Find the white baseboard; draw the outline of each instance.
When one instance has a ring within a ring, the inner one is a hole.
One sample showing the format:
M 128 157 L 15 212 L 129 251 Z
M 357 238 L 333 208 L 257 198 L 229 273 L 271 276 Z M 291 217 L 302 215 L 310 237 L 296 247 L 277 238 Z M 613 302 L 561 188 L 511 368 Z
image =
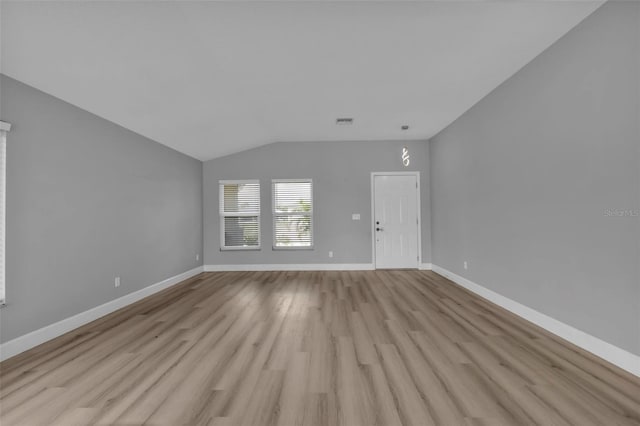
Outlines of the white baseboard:
M 6 342 L 0 345 L 0 361 L 7 359 L 70 331 L 144 298 L 174 285 L 203 272 L 203 267 L 201 266 L 190 270 L 121 297 L 78 314 Z
M 431 263 L 421 263 L 418 269 L 421 270 L 432 270 L 433 266 Z
M 640 377 L 640 357 L 562 322 L 499 294 L 437 265 L 433 265 L 432 270 L 465 288 L 519 316 L 570 342 L 579 347 L 594 354 L 603 359 L 635 375 Z
M 374 270 L 374 265 L 369 263 L 361 264 L 351 264 L 332 263 L 328 264 L 245 264 L 223 265 L 204 265 L 204 272 L 240 271 L 334 271 L 357 270 Z

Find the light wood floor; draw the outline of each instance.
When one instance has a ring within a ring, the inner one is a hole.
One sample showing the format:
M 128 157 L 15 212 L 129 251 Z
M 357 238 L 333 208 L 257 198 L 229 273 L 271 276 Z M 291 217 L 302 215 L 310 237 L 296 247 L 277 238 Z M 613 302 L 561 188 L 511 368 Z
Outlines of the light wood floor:
M 0 364 L 0 425 L 164 424 L 253 425 L 508 425 L 531 424 L 556 425 L 640 425 L 640 380 L 550 335 L 540 329 L 471 294 L 433 272 L 405 271 L 371 271 L 367 272 L 240 272 L 203 274 Z

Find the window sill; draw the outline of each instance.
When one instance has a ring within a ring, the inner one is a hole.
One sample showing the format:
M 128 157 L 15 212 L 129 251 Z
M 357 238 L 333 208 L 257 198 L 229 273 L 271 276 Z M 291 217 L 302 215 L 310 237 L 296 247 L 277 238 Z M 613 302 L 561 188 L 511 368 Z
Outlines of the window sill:
M 312 246 L 306 247 L 308 246 L 300 247 L 278 247 L 274 246 L 273 245 L 272 250 L 277 251 L 292 251 L 303 250 L 314 250 L 314 247 Z
M 221 246 L 220 251 L 228 251 L 232 252 L 233 251 L 260 251 L 262 247 L 258 246 L 256 247 L 222 247 Z

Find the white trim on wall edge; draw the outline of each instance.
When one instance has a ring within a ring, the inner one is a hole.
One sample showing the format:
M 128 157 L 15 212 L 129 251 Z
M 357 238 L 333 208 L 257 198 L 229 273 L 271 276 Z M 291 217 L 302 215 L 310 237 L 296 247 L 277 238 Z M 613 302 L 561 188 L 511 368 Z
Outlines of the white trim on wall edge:
M 203 272 L 203 266 L 195 268 L 146 287 L 60 321 L 44 327 L 4 343 L 0 345 L 0 361 L 7 359 L 73 330 L 126 306 L 174 285 Z
M 371 263 L 357 264 L 351 264 L 332 263 L 328 264 L 244 264 L 222 265 L 204 265 L 204 272 L 242 271 L 333 271 L 356 270 L 373 270 L 375 266 Z
M 433 265 L 432 270 L 476 294 L 529 321 L 591 353 L 635 375 L 640 377 L 640 356 L 636 355 L 555 319 L 486 288 L 439 266 Z
M 430 263 L 423 263 L 419 264 L 419 270 L 432 270 L 433 265 Z

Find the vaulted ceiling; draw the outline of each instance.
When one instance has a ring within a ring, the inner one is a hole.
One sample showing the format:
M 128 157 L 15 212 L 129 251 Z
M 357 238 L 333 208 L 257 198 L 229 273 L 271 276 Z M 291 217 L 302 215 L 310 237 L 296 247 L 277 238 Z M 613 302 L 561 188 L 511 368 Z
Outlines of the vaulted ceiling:
M 432 137 L 596 9 L 602 1 L 531 1 L 334 2 L 316 1 L 279 2 L 135 1 L 6 2 L 1 3 L 1 72 L 184 153 L 205 160 L 277 141 L 372 140 L 419 139 Z M 353 126 L 336 126 L 337 117 L 354 117 Z

